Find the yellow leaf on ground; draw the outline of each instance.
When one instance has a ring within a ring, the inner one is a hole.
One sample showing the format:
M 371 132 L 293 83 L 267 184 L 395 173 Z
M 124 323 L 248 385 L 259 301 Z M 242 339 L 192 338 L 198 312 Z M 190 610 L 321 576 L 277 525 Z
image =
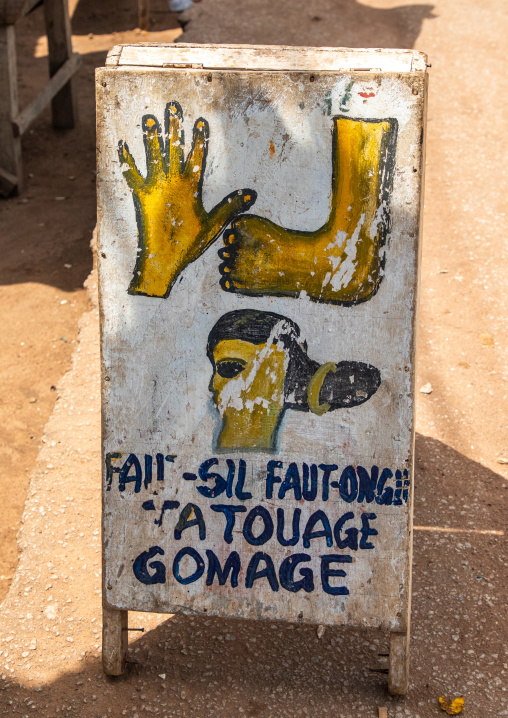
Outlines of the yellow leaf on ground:
M 487 333 L 480 333 L 479 336 L 480 342 L 485 346 L 489 348 L 493 348 L 494 346 L 494 339 L 492 335 Z
M 450 704 L 444 696 L 438 698 L 441 709 L 449 715 L 458 715 L 463 711 L 464 707 L 464 697 L 456 697 Z

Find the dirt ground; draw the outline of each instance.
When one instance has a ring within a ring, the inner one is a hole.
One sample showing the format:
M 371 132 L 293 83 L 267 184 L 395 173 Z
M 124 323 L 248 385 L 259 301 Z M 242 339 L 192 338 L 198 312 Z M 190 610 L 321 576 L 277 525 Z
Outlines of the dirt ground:
M 44 427 L 55 404 L 57 383 L 69 367 L 76 340 L 78 319 L 89 305 L 83 283 L 93 267 L 90 244 L 96 213 L 95 184 L 95 124 L 94 69 L 104 63 L 108 49 L 116 43 L 145 41 L 172 42 L 181 31 L 178 21 L 168 10 L 164 0 L 152 0 L 151 31 L 144 34 L 137 28 L 137 3 L 115 3 L 114 9 L 96 0 L 71 0 L 74 50 L 82 54 L 82 66 L 75 80 L 80 122 L 76 130 L 54 131 L 51 126 L 51 113 L 49 108 L 35 121 L 23 140 L 25 186 L 21 195 L 0 202 L 0 243 L 2 258 L 0 265 L 0 319 L 3 329 L 0 375 L 0 459 L 4 469 L 0 484 L 0 499 L 3 509 L 0 520 L 0 600 L 5 596 L 17 563 L 16 533 L 19 529 L 30 474 L 35 464 Z M 17 42 L 20 106 L 24 107 L 38 92 L 47 78 L 47 51 L 42 8 L 38 8 L 17 26 Z
M 438 0 L 432 5 L 413 2 L 398 8 L 386 0 L 315 0 L 308 2 L 253 0 L 204 0 L 183 15 L 186 42 L 270 43 L 310 45 L 415 47 L 428 53 L 432 63 L 428 125 L 426 196 L 418 350 L 418 387 L 430 382 L 432 394 L 418 393 L 415 494 L 415 526 L 411 688 L 406 698 L 388 698 L 382 653 L 388 653 L 385 633 L 329 630 L 318 640 L 315 627 L 212 619 L 131 614 L 130 625 L 153 629 L 143 634 L 130 633 L 132 662 L 126 675 L 114 680 L 103 678 L 100 663 L 100 505 L 98 325 L 93 278 L 88 292 L 81 287 L 93 264 L 89 244 L 95 218 L 93 67 L 102 64 L 109 43 L 150 39 L 135 32 L 135 4 L 80 0 L 74 12 L 73 29 L 84 63 L 77 80 L 81 117 L 79 130 L 54 133 L 46 112 L 23 140 L 27 187 L 21 196 L 0 204 L 2 256 L 0 298 L 4 331 L 1 398 L 2 444 L 0 568 L 5 594 L 18 561 L 15 539 L 26 499 L 19 566 L 2 608 L 0 631 L 0 710 L 6 715 L 133 716 L 150 713 L 166 716 L 334 716 L 345 718 L 376 716 L 378 706 L 388 706 L 388 716 L 419 718 L 442 715 L 436 700 L 441 695 L 465 695 L 465 714 L 477 718 L 508 715 L 508 665 L 506 515 L 508 483 L 507 395 L 507 193 L 506 148 L 508 80 L 502 69 L 508 18 L 502 1 Z M 39 9 L 19 27 L 21 95 L 24 100 L 39 86 L 46 70 Z M 155 38 L 176 37 L 177 19 L 154 1 Z

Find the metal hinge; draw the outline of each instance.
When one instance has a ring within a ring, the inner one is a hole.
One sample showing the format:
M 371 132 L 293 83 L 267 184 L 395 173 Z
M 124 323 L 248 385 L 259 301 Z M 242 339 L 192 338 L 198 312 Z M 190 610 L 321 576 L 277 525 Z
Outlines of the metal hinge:
M 161 66 L 164 68 L 170 68 L 191 69 L 203 69 L 203 63 L 165 63 Z

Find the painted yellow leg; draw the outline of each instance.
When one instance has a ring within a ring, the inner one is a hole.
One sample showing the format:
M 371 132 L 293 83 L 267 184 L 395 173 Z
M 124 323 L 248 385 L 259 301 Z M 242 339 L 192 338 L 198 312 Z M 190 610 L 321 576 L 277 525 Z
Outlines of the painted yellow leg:
M 250 190 L 240 190 L 229 195 L 209 212 L 204 209 L 202 201 L 202 187 L 209 133 L 208 123 L 202 117 L 195 122 L 192 147 L 186 161 L 184 160 L 183 139 L 181 127 L 182 111 L 177 102 L 171 102 L 166 107 L 164 138 L 158 120 L 149 114 L 143 118 L 147 171 L 146 177 L 141 176 L 125 142 L 119 142 L 119 158 L 124 167 L 123 174 L 132 192 L 137 218 L 139 244 L 137 261 L 128 293 L 159 297 L 168 296 L 176 279 L 186 266 L 197 259 L 220 235 L 223 230 L 235 217 L 249 208 L 256 199 L 256 193 Z
M 333 168 L 331 208 L 328 222 L 315 232 L 303 232 L 286 229 L 266 219 L 253 215 L 246 215 L 233 222 L 231 230 L 225 231 L 224 248 L 218 252 L 223 261 L 220 267 L 222 289 L 252 295 L 298 296 L 303 291 L 315 301 L 343 304 L 349 304 L 368 300 L 377 290 L 381 279 L 382 250 L 388 227 L 388 203 L 391 186 L 397 127 L 396 120 L 359 120 L 340 117 L 333 119 Z

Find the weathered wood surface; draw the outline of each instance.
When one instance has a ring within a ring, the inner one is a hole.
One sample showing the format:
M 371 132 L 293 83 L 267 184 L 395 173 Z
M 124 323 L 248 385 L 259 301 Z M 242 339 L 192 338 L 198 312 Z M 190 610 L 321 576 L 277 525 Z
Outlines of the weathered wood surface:
M 14 24 L 25 15 L 31 11 L 40 0 L 0 0 L 0 25 L 12 25 Z
M 121 675 L 125 668 L 128 645 L 128 612 L 114 609 L 104 605 L 103 610 L 102 653 L 103 669 L 106 674 L 114 676 Z
M 7 197 L 15 190 L 18 185 L 18 179 L 16 176 L 0 167 L 0 196 L 4 196 Z
M 72 91 L 71 78 L 80 65 L 79 56 L 72 53 L 72 42 L 67 0 L 44 0 L 44 14 L 48 45 L 50 80 L 41 93 L 20 113 L 18 102 L 15 30 L 14 23 L 33 8 L 37 4 L 37 0 L 0 0 L 0 196 L 9 196 L 14 190 L 21 191 L 22 185 L 21 136 L 31 123 L 51 100 L 52 106 L 53 127 L 63 129 L 74 127 L 77 118 L 76 99 Z
M 42 91 L 18 116 L 13 123 L 16 136 L 23 135 L 33 121 L 62 88 L 68 83 L 81 64 L 81 56 L 75 52 L 58 71 L 52 77 Z
M 387 49 L 314 48 L 283 46 L 266 46 L 262 47 L 243 45 L 211 45 L 205 46 L 181 43 L 173 44 L 161 44 L 141 43 L 134 45 L 117 45 L 108 55 L 106 65 L 122 65 L 162 67 L 169 63 L 186 63 L 199 61 L 205 68 L 220 68 L 258 70 L 333 70 L 337 71 L 375 69 L 385 72 L 425 72 L 427 61 L 425 53 L 413 50 Z
M 406 695 L 409 685 L 409 658 L 410 654 L 409 650 L 410 632 L 408 626 L 405 632 L 392 632 L 390 636 L 390 646 L 388 686 L 389 692 L 393 695 Z
M 0 168 L 2 172 L 0 179 L 0 194 L 7 197 L 21 181 L 21 141 L 15 135 L 12 123 L 18 114 L 18 98 L 15 31 L 13 26 L 0 26 Z M 13 177 L 15 181 L 14 187 L 12 183 Z
M 408 628 L 411 558 L 414 379 L 414 339 L 426 73 L 321 72 L 321 51 L 305 51 L 306 72 L 268 72 L 115 67 L 97 71 L 99 252 L 103 377 L 104 599 L 113 609 L 182 612 L 378 627 L 404 634 Z M 186 56 L 193 64 L 220 64 L 225 52 L 204 47 Z M 218 577 L 229 556 L 232 571 L 221 586 Z M 257 66 L 270 64 L 270 51 L 260 49 Z M 396 691 L 404 677 L 398 668 L 391 673 Z M 244 210 L 249 214 L 228 229 L 228 223 Z
M 67 0 L 44 0 L 43 5 L 46 31 L 48 43 L 48 53 L 50 77 L 54 76 L 72 57 L 72 37 Z M 70 77 L 52 100 L 52 118 L 53 126 L 58 129 L 66 129 L 73 128 L 77 121 L 77 100 L 72 88 L 72 80 Z

